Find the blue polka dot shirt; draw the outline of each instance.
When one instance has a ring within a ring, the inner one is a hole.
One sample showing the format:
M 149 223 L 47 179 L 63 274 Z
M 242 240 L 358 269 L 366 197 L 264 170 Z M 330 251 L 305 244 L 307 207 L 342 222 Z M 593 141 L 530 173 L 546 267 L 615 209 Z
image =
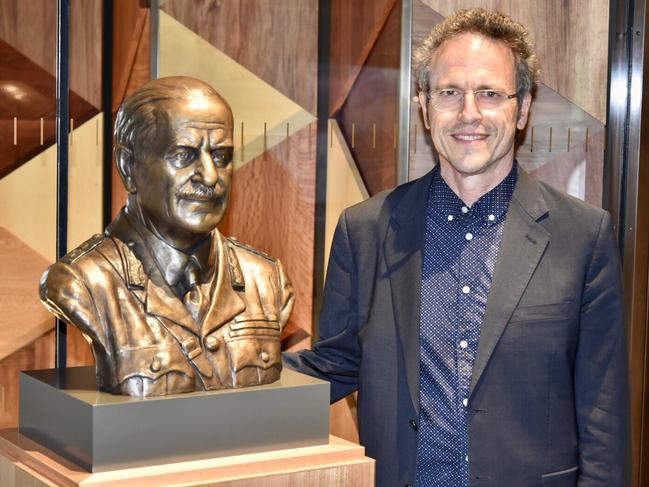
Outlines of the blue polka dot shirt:
M 472 370 L 477 350 L 481 327 L 501 241 L 505 217 L 516 184 L 517 172 L 515 163 L 508 176 L 498 185 L 469 207 L 450 189 L 441 176 L 438 166 L 435 170 L 428 195 L 421 292 L 420 359 L 420 414 L 418 431 L 417 486 L 455 487 L 469 486 L 469 473 L 467 413 L 470 406 L 469 393 Z

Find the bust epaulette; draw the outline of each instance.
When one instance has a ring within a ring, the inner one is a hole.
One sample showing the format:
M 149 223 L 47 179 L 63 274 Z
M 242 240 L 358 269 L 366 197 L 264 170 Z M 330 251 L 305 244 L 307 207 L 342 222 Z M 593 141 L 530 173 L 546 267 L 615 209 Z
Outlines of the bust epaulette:
M 95 234 L 89 239 L 71 251 L 63 257 L 60 261 L 65 263 L 70 264 L 74 263 L 77 259 L 86 254 L 92 250 L 103 242 L 105 238 L 105 234 Z
M 255 254 L 268 260 L 274 263 L 277 259 L 253 247 L 243 243 L 239 241 L 233 237 L 226 237 L 230 244 L 250 252 Z

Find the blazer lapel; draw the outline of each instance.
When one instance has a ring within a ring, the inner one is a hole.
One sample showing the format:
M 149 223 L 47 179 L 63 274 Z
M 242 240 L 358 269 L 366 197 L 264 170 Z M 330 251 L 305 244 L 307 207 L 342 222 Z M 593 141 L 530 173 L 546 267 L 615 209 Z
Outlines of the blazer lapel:
M 518 180 L 507 215 L 501 243 L 481 330 L 477 353 L 473 368 L 470 391 L 473 392 L 507 324 L 543 254 L 551 236 L 537 221 L 547 214 L 547 207 L 537 183 L 519 167 L 518 172 Z
M 425 226 L 427 197 L 433 171 L 404 189 L 405 193 L 396 203 L 389 222 L 384 247 L 384 255 L 390 281 L 396 326 L 398 330 L 405 367 L 408 386 L 414 407 L 418 415 L 419 407 L 420 355 L 419 348 L 420 313 L 420 297 L 422 266 L 422 254 Z M 389 200 L 385 203 L 390 204 Z

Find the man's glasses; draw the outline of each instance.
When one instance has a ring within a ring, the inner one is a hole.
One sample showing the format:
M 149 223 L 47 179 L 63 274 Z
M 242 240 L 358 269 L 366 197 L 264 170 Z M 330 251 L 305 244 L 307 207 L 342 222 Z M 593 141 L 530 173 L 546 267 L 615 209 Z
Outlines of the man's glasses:
M 481 110 L 489 110 L 498 109 L 506 102 L 516 97 L 516 94 L 508 94 L 503 91 L 485 89 L 472 91 L 471 90 L 463 91 L 450 88 L 446 89 L 429 91 L 428 97 L 435 111 L 447 111 L 456 110 L 461 108 L 466 94 L 473 94 L 476 105 Z

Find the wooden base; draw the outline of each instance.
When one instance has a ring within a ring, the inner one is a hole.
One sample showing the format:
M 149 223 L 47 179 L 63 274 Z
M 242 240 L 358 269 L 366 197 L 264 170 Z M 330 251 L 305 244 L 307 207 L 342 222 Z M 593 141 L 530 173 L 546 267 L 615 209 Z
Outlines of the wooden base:
M 369 487 L 374 485 L 374 460 L 364 456 L 363 447 L 332 436 L 327 445 L 243 455 L 113 471 L 91 474 L 20 434 L 16 429 L 0 430 L 0 484 L 4 487 L 81 486 L 188 486 L 204 487 L 218 485 L 233 487 L 300 487 L 304 486 L 341 487 L 348 486 Z

